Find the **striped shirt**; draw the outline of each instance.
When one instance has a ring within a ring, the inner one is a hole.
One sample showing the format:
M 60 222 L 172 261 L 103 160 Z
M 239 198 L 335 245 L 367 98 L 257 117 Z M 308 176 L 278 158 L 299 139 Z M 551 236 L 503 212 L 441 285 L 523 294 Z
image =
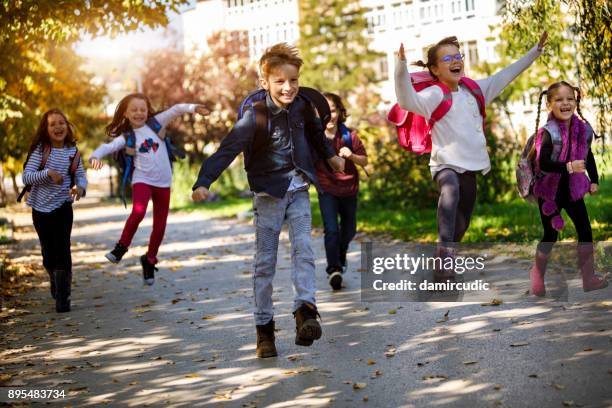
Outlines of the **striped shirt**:
M 71 180 L 69 170 L 71 159 L 75 154 L 78 148 L 65 146 L 61 148 L 52 148 L 48 158 L 44 169 L 39 171 L 39 169 L 42 159 L 42 147 L 40 144 L 31 155 L 25 167 L 22 177 L 24 184 L 29 185 L 33 185 L 27 200 L 28 205 L 37 211 L 41 212 L 48 213 L 60 207 L 67 201 L 72 202 L 72 198 L 70 195 L 70 184 Z M 87 181 L 85 172 L 82 161 L 80 159 L 75 175 L 75 180 L 76 186 L 81 187 L 84 191 L 87 187 Z M 63 183 L 60 185 L 54 184 L 48 173 L 49 169 L 57 171 L 63 178 Z

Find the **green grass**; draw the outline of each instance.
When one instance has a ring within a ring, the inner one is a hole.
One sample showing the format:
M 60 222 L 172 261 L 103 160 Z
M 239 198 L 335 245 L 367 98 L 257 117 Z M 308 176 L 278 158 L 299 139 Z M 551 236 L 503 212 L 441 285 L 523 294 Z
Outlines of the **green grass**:
M 464 242 L 531 242 L 539 240 L 543 233 L 537 206 L 520 199 L 518 197 L 508 202 L 489 204 L 477 204 L 472 219 L 471 224 L 464 238 Z M 357 218 L 358 231 L 374 235 L 382 235 L 407 241 L 435 242 L 437 238 L 437 225 L 435 204 L 430 208 L 405 210 L 381 205 L 373 200 L 359 202 Z M 612 240 L 612 185 L 610 169 L 603 165 L 606 175 L 600 178 L 600 187 L 599 194 L 593 196 L 589 195 L 585 198 L 595 241 L 605 241 Z M 251 199 L 228 198 L 218 202 L 199 204 L 183 201 L 172 206 L 172 210 L 193 211 L 201 212 L 206 218 L 232 217 L 251 208 Z M 563 213 L 567 225 L 559 236 L 559 241 L 575 241 L 577 236 L 573 224 L 567 215 Z M 317 195 L 313 187 L 310 191 L 314 227 L 322 227 Z M 369 196 L 364 189 L 360 196 Z M 187 196 L 188 191 L 182 193 Z

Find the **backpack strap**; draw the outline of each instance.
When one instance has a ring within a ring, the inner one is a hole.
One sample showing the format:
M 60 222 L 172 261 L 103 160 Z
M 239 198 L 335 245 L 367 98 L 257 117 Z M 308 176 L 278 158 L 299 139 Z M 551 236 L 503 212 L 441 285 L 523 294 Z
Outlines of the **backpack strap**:
M 486 110 L 485 105 L 485 101 L 484 96 L 480 87 L 477 82 L 467 77 L 462 77 L 460 82 L 467 87 L 470 92 L 476 99 L 479 107 L 479 110 L 483 120 L 483 133 L 485 129 Z
M 253 154 L 261 149 L 265 141 L 269 137 L 270 129 L 270 125 L 268 117 L 268 111 L 266 105 L 265 99 L 263 100 L 259 100 L 253 103 L 252 106 L 254 111 L 255 121 L 255 131 L 254 138 L 252 144 L 252 152 Z
M 450 90 L 447 86 L 440 82 L 436 82 L 435 85 L 439 87 L 442 91 L 444 96 L 440 103 L 432 113 L 429 122 L 429 126 L 431 130 L 435 123 L 444 117 L 444 116 L 450 109 L 452 105 L 452 94 Z
M 70 187 L 72 188 L 76 183 L 76 172 L 78 168 L 80 162 L 81 156 L 79 151 L 77 147 L 74 157 L 69 158 L 71 159 L 70 167 L 69 165 L 68 171 L 71 179 Z
M 339 129 L 341 133 L 343 144 L 347 147 L 352 151 L 353 151 L 352 138 L 351 130 L 343 124 L 339 124 Z
M 155 117 L 156 116 L 152 116 L 144 123 L 150 128 L 159 136 L 162 129 L 162 125 L 160 123 Z
M 42 154 L 41 161 L 37 170 L 40 171 L 44 169 L 50 155 L 51 150 L 51 146 L 48 144 L 42 144 Z M 17 198 L 17 202 L 21 202 L 26 193 L 30 191 L 33 185 L 25 185 L 20 193 Z M 24 169 L 31 156 L 31 152 L 29 152 L 24 165 Z
M 123 134 L 126 140 L 126 144 L 124 149 L 125 153 L 125 165 L 123 170 L 123 174 L 121 188 L 121 198 L 124 205 L 127 209 L 127 205 L 125 197 L 125 192 L 127 183 L 131 176 L 134 166 L 134 157 L 136 152 L 135 147 L 135 132 L 131 129 Z

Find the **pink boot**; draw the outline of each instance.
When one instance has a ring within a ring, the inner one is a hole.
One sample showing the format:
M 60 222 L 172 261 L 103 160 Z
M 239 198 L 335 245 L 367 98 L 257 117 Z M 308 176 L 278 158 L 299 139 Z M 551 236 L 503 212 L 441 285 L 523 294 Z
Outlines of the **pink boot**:
M 548 255 L 538 249 L 536 252 L 535 261 L 530 271 L 531 289 L 531 294 L 539 297 L 543 297 L 546 293 L 545 286 L 544 277 L 548 260 L 549 255 Z
M 587 292 L 604 288 L 608 286 L 607 280 L 603 277 L 594 273 L 594 252 L 592 243 L 582 243 L 578 245 L 578 265 L 582 276 L 584 292 Z

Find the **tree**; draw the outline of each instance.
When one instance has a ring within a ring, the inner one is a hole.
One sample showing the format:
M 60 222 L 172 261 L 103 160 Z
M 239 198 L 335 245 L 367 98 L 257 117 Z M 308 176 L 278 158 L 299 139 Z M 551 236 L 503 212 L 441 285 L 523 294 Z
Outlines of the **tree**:
M 369 47 L 369 40 L 365 35 L 367 24 L 364 14 L 364 9 L 357 0 L 342 0 L 338 1 L 326 0 L 304 0 L 299 2 L 300 12 L 300 38 L 298 45 L 305 64 L 300 76 L 300 82 L 305 85 L 314 87 L 321 90 L 334 92 L 345 98 L 356 94 L 357 90 L 366 86 L 373 85 L 377 82 L 374 64 L 383 54 L 372 51 Z
M 504 32 L 509 45 L 507 49 L 508 55 L 514 55 L 523 51 L 528 43 L 526 40 L 533 37 L 533 26 L 544 27 L 553 37 L 552 44 L 548 45 L 549 55 L 542 60 L 551 73 L 559 72 L 579 84 L 583 92 L 595 102 L 600 133 L 605 134 L 612 125 L 612 61 L 612 10 L 607 0 L 508 0 L 505 5 L 504 16 L 505 23 Z M 563 77 L 558 75 L 557 80 Z
M 246 95 L 257 88 L 257 72 L 248 59 L 248 46 L 246 36 L 236 32 L 222 32 L 214 34 L 207 40 L 209 51 L 205 53 L 195 52 L 190 56 L 176 50 L 162 50 L 153 52 L 147 57 L 143 74 L 143 90 L 151 99 L 157 109 L 166 109 L 176 103 L 195 102 L 205 105 L 211 113 L 204 117 L 192 115 L 172 124 L 169 129 L 180 144 L 184 144 L 193 161 L 202 159 L 204 146 L 210 143 L 217 143 L 225 137 L 237 119 L 237 108 Z
M 116 0 L 103 2 L 84 0 L 67 1 L 3 0 L 0 4 L 0 52 L 3 59 L 0 69 L 0 142 L 3 147 L 0 153 L 0 160 L 6 172 L 14 176 L 15 172 L 20 171 L 31 136 L 34 132 L 42 113 L 51 107 L 59 107 L 78 125 L 86 139 L 92 135 L 94 125 L 103 113 L 100 105 L 105 90 L 91 83 L 91 76 L 81 70 L 82 60 L 75 53 L 72 46 L 85 33 L 93 35 L 109 34 L 114 35 L 136 29 L 142 26 L 156 27 L 168 23 L 167 11 L 177 11 L 179 5 L 187 3 L 187 0 Z

